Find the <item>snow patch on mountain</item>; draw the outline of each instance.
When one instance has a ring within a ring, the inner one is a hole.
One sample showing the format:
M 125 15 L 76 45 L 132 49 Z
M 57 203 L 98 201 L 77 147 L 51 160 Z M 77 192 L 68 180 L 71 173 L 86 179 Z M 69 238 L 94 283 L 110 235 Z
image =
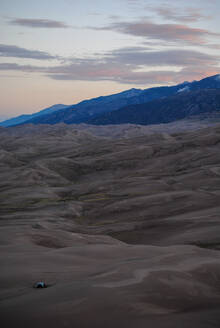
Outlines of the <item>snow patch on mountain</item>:
M 185 87 L 180 89 L 177 91 L 178 93 L 183 92 L 189 91 L 190 89 L 190 87 L 189 86 L 185 86 Z

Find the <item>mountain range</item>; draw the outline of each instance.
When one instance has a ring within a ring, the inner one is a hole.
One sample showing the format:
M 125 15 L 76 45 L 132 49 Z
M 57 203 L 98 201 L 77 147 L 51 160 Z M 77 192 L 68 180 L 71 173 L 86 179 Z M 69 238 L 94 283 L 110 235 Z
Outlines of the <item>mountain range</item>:
M 173 86 L 156 87 L 143 90 L 134 88 L 120 93 L 86 100 L 74 105 L 56 105 L 31 115 L 22 115 L 0 123 L 0 126 L 10 126 L 22 124 L 49 124 L 53 125 L 58 123 L 73 124 L 77 124 L 84 123 L 98 125 L 116 124 L 129 123 L 146 125 L 151 124 L 157 124 L 170 122 L 200 114 L 208 113 L 220 110 L 220 75 L 215 75 L 198 81 L 186 82 Z
M 210 114 L 219 110 L 220 112 L 220 89 L 202 89 L 204 90 L 199 90 L 187 92 L 182 92 L 172 96 L 152 101 L 147 103 L 127 106 L 116 111 L 107 113 L 99 117 L 90 120 L 86 123 L 98 125 L 121 124 L 130 123 L 144 125 L 167 123 L 199 115 L 200 116 L 208 113 Z
M 2 122 L 0 122 L 0 126 L 7 127 L 21 124 L 32 119 L 40 116 L 41 117 L 45 115 L 51 114 L 53 112 L 69 107 L 68 105 L 58 104 L 52 106 L 35 113 L 31 114 L 26 114 L 22 115 L 9 119 L 5 120 Z

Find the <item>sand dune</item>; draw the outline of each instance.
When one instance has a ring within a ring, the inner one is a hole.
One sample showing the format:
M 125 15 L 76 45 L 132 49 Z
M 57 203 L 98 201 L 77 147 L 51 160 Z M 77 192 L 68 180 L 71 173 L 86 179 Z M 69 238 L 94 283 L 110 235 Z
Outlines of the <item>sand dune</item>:
M 148 130 L 137 134 L 131 126 L 131 138 L 128 126 L 125 139 L 124 131 L 114 130 L 112 138 L 98 135 L 79 127 L 53 126 L 0 129 L 0 282 L 0 316 L 3 327 L 130 327 L 184 328 L 189 327 L 207 328 L 220 326 L 220 238 L 220 182 L 219 178 L 220 166 L 220 126 L 184 132 L 154 131 Z M 40 290 L 33 288 L 33 283 L 44 280 L 50 287 Z

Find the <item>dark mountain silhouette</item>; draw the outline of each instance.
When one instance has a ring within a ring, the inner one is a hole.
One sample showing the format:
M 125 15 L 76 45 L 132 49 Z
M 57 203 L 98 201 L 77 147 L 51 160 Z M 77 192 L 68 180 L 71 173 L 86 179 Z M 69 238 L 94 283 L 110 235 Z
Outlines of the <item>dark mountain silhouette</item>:
M 160 99 L 164 100 L 171 96 L 185 94 L 189 92 L 197 91 L 205 89 L 220 89 L 220 75 L 215 75 L 201 80 L 201 81 L 186 82 L 173 86 L 168 86 L 151 88 L 143 90 L 139 89 L 132 89 L 116 94 L 85 100 L 77 104 L 47 113 L 45 111 L 33 114 L 30 118 L 25 115 L 11 120 L 0 123 L 1 126 L 7 126 L 32 123 L 33 124 L 51 124 L 51 125 L 59 123 L 74 124 L 84 123 L 99 124 L 104 120 L 104 124 L 112 124 L 107 122 L 110 122 L 113 118 L 114 124 L 122 122 L 121 121 L 115 122 L 117 114 L 113 114 L 113 112 L 123 108 L 123 112 L 128 106 L 133 105 L 145 104 L 155 100 Z M 122 118 L 121 111 L 120 113 L 120 120 L 130 122 L 130 116 Z M 135 110 L 136 110 L 136 106 L 134 106 L 129 108 Z M 128 115 L 136 116 L 136 112 Z M 145 124 L 147 123 L 137 121 L 141 124 Z M 124 113 L 125 117 L 128 113 L 127 111 Z M 181 115 L 178 114 L 176 120 Z M 133 118 L 132 122 L 135 121 Z M 177 99 L 182 99 L 181 97 Z
M 61 110 L 67 107 L 70 107 L 67 105 L 61 104 L 57 104 L 52 106 L 35 113 L 32 114 L 20 115 L 16 117 L 9 119 L 6 120 L 2 122 L 0 122 L 0 126 L 7 127 L 21 124 L 29 120 L 37 117 L 39 116 L 43 117 L 42 116 L 50 114 L 59 110 Z
M 218 74 L 204 79 L 200 81 L 195 81 L 191 83 L 187 82 L 174 86 L 157 87 L 144 90 L 136 89 L 132 89 L 113 95 L 86 100 L 76 105 L 71 106 L 63 110 L 58 111 L 54 113 L 35 118 L 26 123 L 41 124 L 54 124 L 63 122 L 67 124 L 77 124 L 81 123 L 92 122 L 95 118 L 104 114 L 112 112 L 126 106 L 146 103 L 156 99 L 165 98 L 174 95 L 196 90 L 215 88 L 220 88 L 220 79 Z
M 32 119 L 24 123 L 41 124 L 55 124 L 63 122 L 69 124 L 86 122 L 89 118 L 97 116 L 110 111 L 116 110 L 126 105 L 140 103 L 138 97 L 143 91 L 139 89 L 131 89 L 117 94 L 95 98 L 89 100 L 85 100 L 75 105 L 70 106 L 64 109 L 45 116 Z
M 132 105 L 125 107 L 113 112 L 107 113 L 106 114 L 90 120 L 86 123 L 91 124 L 99 125 L 118 124 L 128 123 L 137 124 L 141 124 L 145 125 L 154 124 L 166 123 L 198 115 L 220 111 L 220 89 L 202 89 L 194 91 L 182 92 L 169 97 L 152 101 L 144 104 Z

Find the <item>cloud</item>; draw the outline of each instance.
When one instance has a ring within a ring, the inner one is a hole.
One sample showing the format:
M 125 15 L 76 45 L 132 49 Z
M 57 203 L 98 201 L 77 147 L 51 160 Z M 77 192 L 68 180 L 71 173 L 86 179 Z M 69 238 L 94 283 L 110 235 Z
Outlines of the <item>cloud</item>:
M 151 8 L 151 10 L 155 12 L 161 17 L 164 19 L 179 22 L 186 22 L 184 23 L 190 22 L 194 22 L 198 21 L 202 19 L 208 19 L 211 17 L 202 14 L 201 11 L 196 8 L 191 8 L 185 9 L 183 12 L 183 9 L 176 8 L 166 5 L 166 7 L 161 7 Z M 149 7 L 146 8 L 149 9 Z
M 134 48 L 122 48 L 114 51 L 109 54 L 109 58 L 121 64 L 125 63 L 130 65 L 141 66 L 187 66 L 192 65 L 196 66 L 209 65 L 217 65 L 219 61 L 219 57 L 217 56 L 206 54 L 198 51 L 178 49 L 158 51 L 149 51 L 142 47 L 136 47 Z
M 142 7 L 141 1 L 139 0 L 126 0 L 127 4 L 130 8 L 130 9 L 134 10 L 134 9 Z
M 116 81 L 120 83 L 144 84 L 149 83 L 153 84 L 168 83 L 172 81 L 178 82 L 187 79 L 187 77 L 194 79 L 192 76 L 193 71 L 194 75 L 201 77 L 203 70 L 217 72 L 219 71 L 218 65 L 220 57 L 206 54 L 197 51 L 187 50 L 175 50 L 153 51 L 146 50 L 144 47 L 136 47 L 134 48 L 122 48 L 106 54 L 104 57 L 98 60 L 94 59 L 79 59 L 65 66 L 54 67 L 48 71 L 50 78 L 61 80 L 83 80 L 96 81 L 105 80 Z M 172 67 L 177 69 L 177 71 L 171 69 Z M 200 69 L 200 75 L 198 73 Z
M 101 69 L 94 74 L 91 70 L 88 75 L 86 74 L 82 74 L 75 79 L 79 79 L 89 81 L 114 81 L 119 83 L 128 84 L 166 84 L 173 80 L 175 72 L 171 71 L 158 71 L 140 72 L 136 72 L 113 67 L 106 70 Z M 54 74 L 49 76 L 54 79 L 59 80 L 75 80 L 74 76 L 70 74 L 65 75 L 61 74 Z
M 9 57 L 22 58 L 26 58 L 42 60 L 48 60 L 55 59 L 56 57 L 51 55 L 46 52 L 44 52 L 36 50 L 30 50 L 13 45 L 0 44 L 0 57 Z
M 104 81 L 113 81 L 125 84 L 165 84 L 177 82 L 181 82 L 185 80 L 192 80 L 200 77 L 204 77 L 206 73 L 218 74 L 220 67 L 218 67 L 219 57 L 202 53 L 197 51 L 187 50 L 177 50 L 151 51 L 147 48 L 141 47 L 123 48 L 115 50 L 110 53 L 106 53 L 103 57 L 91 58 L 75 58 L 69 59 L 69 62 L 64 62 L 58 65 L 50 66 L 21 65 L 9 63 L 0 64 L 0 70 L 5 71 L 17 71 L 33 73 L 40 73 L 45 75 L 50 78 L 58 80 Z
M 185 25 L 177 24 L 159 24 L 146 20 L 139 20 L 134 22 L 115 22 L 107 26 L 101 27 L 91 27 L 92 29 L 99 30 L 105 30 L 114 31 L 119 33 L 128 34 L 134 36 L 143 37 L 147 39 L 154 39 L 161 40 L 169 42 L 175 42 L 179 41 L 184 42 L 195 45 L 206 44 L 206 37 L 220 36 L 220 33 L 216 33 L 203 29 L 197 28 L 193 28 Z
M 47 70 L 47 68 L 46 67 L 31 65 L 21 65 L 14 63 L 0 63 L 0 71 L 13 71 L 30 72 L 38 72 L 42 73 L 42 72 Z
M 212 48 L 216 50 L 219 49 L 220 49 L 220 44 L 210 44 L 212 43 L 208 44 L 207 45 L 208 48 Z
M 54 20 L 42 19 L 23 18 L 14 18 L 9 21 L 9 24 L 13 25 L 17 25 L 22 26 L 33 28 L 68 28 L 71 27 L 63 22 Z
M 141 85 L 149 86 L 158 85 L 166 85 L 176 83 L 181 83 L 186 80 L 191 81 L 197 79 L 201 79 L 208 76 L 214 75 L 219 73 L 220 69 L 218 68 L 214 68 L 211 70 L 203 68 L 199 70 L 195 70 L 192 66 L 191 68 L 183 69 L 178 72 L 173 71 L 169 70 L 165 71 L 163 70 L 159 71 L 159 70 L 154 71 L 154 70 L 146 72 L 137 72 L 129 70 L 118 69 L 114 68 L 103 72 L 102 68 L 93 75 L 90 70 L 89 74 L 83 74 L 77 75 L 69 73 L 70 74 L 57 74 L 49 75 L 50 78 L 57 80 L 71 80 L 94 81 L 113 81 L 124 84 Z

